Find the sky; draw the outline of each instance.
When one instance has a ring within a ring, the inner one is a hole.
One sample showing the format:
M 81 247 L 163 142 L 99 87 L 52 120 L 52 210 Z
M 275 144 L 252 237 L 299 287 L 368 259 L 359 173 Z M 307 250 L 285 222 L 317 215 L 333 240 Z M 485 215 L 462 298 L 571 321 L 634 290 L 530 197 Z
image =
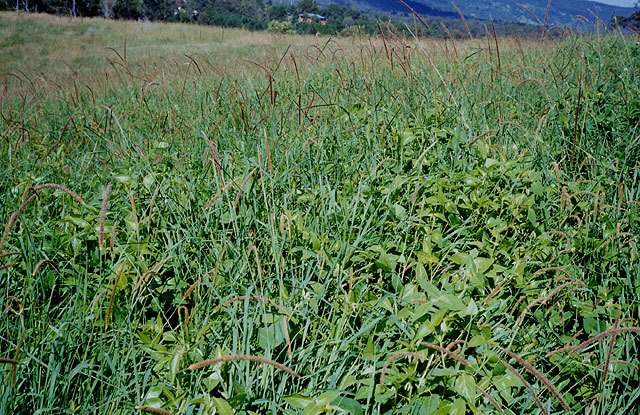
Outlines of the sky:
M 636 1 L 637 0 L 593 0 L 602 3 L 619 6 L 629 7 L 633 7 Z

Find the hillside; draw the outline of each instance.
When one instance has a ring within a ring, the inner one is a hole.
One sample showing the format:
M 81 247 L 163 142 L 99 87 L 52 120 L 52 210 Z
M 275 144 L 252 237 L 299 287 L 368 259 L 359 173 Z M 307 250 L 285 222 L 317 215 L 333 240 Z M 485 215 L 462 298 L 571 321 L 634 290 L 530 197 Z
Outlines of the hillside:
M 547 4 L 547 0 L 533 0 L 518 2 L 503 0 L 459 0 L 454 2 L 467 18 L 487 20 L 492 18 L 497 21 L 514 22 L 534 24 L 541 24 L 544 20 Z M 596 20 L 595 16 L 608 23 L 612 16 L 628 16 L 633 12 L 633 8 L 617 7 L 595 2 L 580 0 L 553 0 L 549 12 L 548 21 L 549 25 L 563 25 L 580 23 L 574 16 L 585 16 L 591 24 Z M 450 2 L 434 0 L 410 0 L 406 2 L 419 13 L 428 16 L 458 17 L 457 12 Z M 386 12 L 405 12 L 406 10 L 398 0 L 330 0 L 330 2 L 371 10 L 376 10 Z

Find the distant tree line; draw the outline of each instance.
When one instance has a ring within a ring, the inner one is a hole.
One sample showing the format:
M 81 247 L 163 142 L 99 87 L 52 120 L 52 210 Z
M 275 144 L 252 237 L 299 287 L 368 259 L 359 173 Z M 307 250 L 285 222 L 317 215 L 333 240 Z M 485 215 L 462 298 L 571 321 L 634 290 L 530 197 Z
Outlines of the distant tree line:
M 640 33 L 640 11 L 636 11 L 631 15 L 627 17 L 616 17 L 617 23 L 621 26 L 632 30 L 636 32 Z M 636 6 L 637 8 L 640 4 L 638 2 Z
M 136 19 L 144 17 L 148 2 L 150 12 L 157 1 L 129 0 L 0 0 L 0 9 L 5 10 L 12 10 L 39 13 L 47 13 L 59 15 L 84 16 L 88 17 L 101 16 L 108 18 L 129 19 Z M 175 1 L 167 1 L 167 3 L 175 3 Z
M 395 13 L 391 15 L 376 15 L 345 6 L 332 4 L 321 8 L 315 0 L 300 0 L 295 3 L 272 0 L 0 0 L 0 9 L 90 17 L 98 16 L 117 19 L 146 19 L 154 21 L 191 22 L 199 24 L 246 28 L 252 30 L 269 30 L 275 32 L 309 34 L 326 34 L 331 35 L 364 33 L 369 34 L 381 31 L 388 31 L 409 36 L 422 36 L 463 38 L 470 36 L 485 36 L 488 29 L 484 22 L 470 20 L 466 22 L 456 19 L 439 16 L 425 17 L 428 29 L 407 14 Z M 536 35 L 540 33 L 540 27 L 516 23 L 498 23 L 495 27 L 498 35 Z M 324 17 L 323 21 L 299 19 L 300 15 L 311 14 Z

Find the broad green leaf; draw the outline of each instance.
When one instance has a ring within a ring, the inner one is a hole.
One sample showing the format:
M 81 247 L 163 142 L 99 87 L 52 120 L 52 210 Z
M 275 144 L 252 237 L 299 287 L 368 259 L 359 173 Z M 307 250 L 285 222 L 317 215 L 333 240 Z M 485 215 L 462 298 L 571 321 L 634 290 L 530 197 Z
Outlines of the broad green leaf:
M 299 394 L 295 394 L 283 397 L 283 400 L 289 404 L 299 409 L 303 409 L 307 407 L 313 401 L 310 397 Z
M 416 321 L 422 318 L 426 315 L 434 311 L 434 309 L 433 305 L 429 303 L 424 303 L 426 304 L 420 304 L 415 307 L 413 314 L 413 321 Z
M 239 408 L 243 406 L 247 401 L 247 394 L 245 393 L 240 393 L 228 399 L 228 404 L 233 408 Z
M 537 220 L 537 216 L 534 209 L 530 207 L 528 210 L 528 214 L 527 216 L 528 220 L 532 226 L 537 227 L 539 225 Z
M 454 311 L 461 311 L 466 309 L 466 307 L 461 299 L 455 295 L 446 292 L 442 292 L 440 296 L 430 299 L 437 307 Z
M 416 266 L 416 278 L 418 283 L 422 289 L 423 291 L 428 292 L 427 290 L 429 282 L 427 277 L 427 273 L 422 263 L 418 263 Z
M 312 399 L 312 403 L 305 408 L 302 415 L 312 415 L 324 413 L 329 407 L 332 401 L 339 397 L 340 391 L 333 390 L 325 392 L 318 396 Z
M 408 216 L 405 208 L 402 206 L 398 204 L 394 204 L 393 207 L 394 214 L 398 220 L 402 221 L 406 220 Z
M 478 312 L 479 311 L 477 306 L 473 299 L 470 299 L 469 303 L 465 311 L 465 314 L 468 316 L 472 316 L 477 314 Z
M 491 158 L 487 158 L 485 161 L 485 169 L 489 170 L 500 163 L 496 160 Z
M 357 401 L 353 399 L 344 397 L 339 397 L 332 401 L 331 406 L 337 407 L 353 415 L 360 415 L 364 413 L 362 405 Z
M 474 263 L 476 267 L 478 273 L 485 273 L 492 265 L 495 259 L 491 258 L 478 257 L 474 259 Z
M 460 398 L 451 403 L 447 401 L 441 401 L 438 411 L 433 414 L 436 415 L 465 415 L 466 411 L 466 403 L 464 399 Z
M 263 327 L 258 330 L 258 343 L 260 347 L 264 349 L 271 350 L 275 347 L 279 346 L 284 340 L 284 333 L 283 324 L 281 320 L 279 320 L 271 324 L 268 324 L 267 327 Z
M 132 178 L 129 176 L 125 175 L 115 176 L 115 180 L 121 183 L 129 184 L 132 183 Z
M 540 182 L 536 181 L 537 182 L 533 182 L 531 188 L 532 192 L 537 196 L 542 196 L 544 192 L 544 190 Z
M 415 254 L 417 258 L 420 265 L 425 264 L 435 264 L 440 262 L 439 258 L 433 254 L 432 253 L 428 253 L 424 251 L 417 251 Z
M 373 336 L 369 336 L 367 339 L 366 347 L 364 348 L 362 356 L 367 359 L 371 360 L 375 359 L 376 355 L 375 348 L 373 341 Z
M 155 177 L 153 174 L 149 174 L 145 176 L 143 180 L 143 185 L 150 191 L 152 187 L 152 186 L 155 182 Z
M 477 396 L 476 382 L 474 377 L 466 373 L 463 373 L 457 377 L 454 385 L 454 389 L 462 396 L 468 400 L 471 404 L 475 403 Z
M 379 255 L 377 262 L 375 262 L 377 267 L 383 270 L 388 272 L 394 270 L 398 259 L 398 256 L 384 252 Z
M 469 259 L 469 254 L 468 254 L 464 252 L 456 252 L 456 253 L 450 256 L 449 259 L 450 260 L 456 264 L 460 265 L 467 261 L 468 257 Z
M 180 365 L 185 351 L 183 347 L 179 346 L 174 349 L 172 359 L 171 357 L 170 367 L 171 379 L 174 380 L 176 376 L 180 369 Z
M 407 302 L 411 302 L 411 300 L 419 296 L 419 292 L 418 294 L 415 284 L 406 284 L 402 289 L 401 295 L 402 301 Z
M 442 295 L 442 292 L 434 285 L 430 282 L 426 280 L 422 281 L 419 281 L 419 284 L 423 290 L 424 290 L 427 295 L 427 299 L 430 300 L 434 298 L 438 297 Z
M 375 387 L 374 398 L 376 402 L 380 404 L 384 404 L 395 394 L 394 390 L 390 389 L 383 385 L 377 384 Z
M 452 404 L 450 408 L 450 415 L 465 415 L 466 413 L 466 404 L 465 400 L 460 398 L 461 399 L 456 399 Z
M 433 414 L 437 411 L 441 401 L 440 395 L 431 395 L 431 396 L 420 398 L 414 403 L 411 414 Z
M 70 216 L 66 216 L 65 218 L 60 221 L 63 222 L 68 222 L 73 223 L 73 224 L 82 228 L 85 228 L 89 226 L 89 223 L 85 220 L 81 218 Z
M 149 406 L 160 407 L 159 403 L 163 403 L 160 397 L 163 391 L 162 385 L 154 385 L 149 388 L 143 399 L 144 404 Z
M 521 388 L 523 385 L 520 379 L 515 376 L 512 372 L 507 371 L 502 375 L 493 377 L 493 383 L 497 390 L 500 394 L 507 402 L 511 402 L 513 399 L 511 388 Z
M 211 398 L 213 404 L 215 409 L 216 409 L 216 413 L 223 415 L 230 415 L 234 414 L 234 411 L 230 404 L 225 400 L 221 398 Z
M 442 377 L 449 377 L 454 376 L 460 373 L 460 371 L 459 370 L 452 367 L 448 368 L 435 368 L 430 371 L 431 376 Z

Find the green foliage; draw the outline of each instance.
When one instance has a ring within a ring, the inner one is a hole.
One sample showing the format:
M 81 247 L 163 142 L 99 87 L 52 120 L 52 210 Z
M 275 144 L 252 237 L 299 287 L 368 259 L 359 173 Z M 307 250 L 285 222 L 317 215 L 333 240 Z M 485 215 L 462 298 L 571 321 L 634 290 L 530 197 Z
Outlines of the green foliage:
M 144 4 L 145 16 L 151 20 L 161 20 L 166 21 L 172 19 L 177 8 L 177 4 L 175 0 L 144 0 Z
M 293 47 L 288 37 L 250 35 L 261 50 L 276 45 L 277 52 L 255 57 L 257 50 L 238 43 L 237 59 L 186 50 L 184 38 L 218 39 L 211 28 L 166 25 L 174 55 L 136 66 L 134 54 L 111 50 L 118 60 L 90 60 L 92 74 L 107 71 L 104 81 L 83 85 L 79 67 L 67 87 L 38 78 L 39 69 L 20 68 L 23 56 L 10 54 L 0 100 L 0 215 L 5 225 L 0 245 L 1 314 L 0 341 L 0 413 L 131 413 L 142 405 L 177 413 L 391 414 L 580 413 L 604 414 L 630 412 L 638 398 L 640 269 L 637 244 L 640 231 L 640 104 L 639 52 L 634 38 L 568 38 L 556 43 L 498 38 L 501 59 L 483 42 L 404 43 L 403 38 L 367 39 L 302 38 Z M 73 31 L 84 33 L 97 22 L 72 22 L 5 24 L 0 17 L 3 51 L 45 33 L 52 43 Z M 214 357 L 228 359 L 199 369 L 191 365 Z M 119 25 L 106 34 L 119 46 Z
M 287 22 L 292 19 L 296 20 L 299 13 L 319 13 L 327 18 L 327 24 L 322 25 L 317 22 L 294 24 L 295 31 L 300 34 L 325 34 L 334 35 L 341 34 L 350 35 L 355 32 L 373 34 L 378 32 L 378 20 L 394 28 L 394 32 L 406 37 L 425 36 L 440 38 L 465 38 L 469 36 L 480 37 L 487 35 L 485 22 L 477 20 L 462 21 L 458 19 L 446 19 L 436 16 L 425 16 L 429 29 L 415 25 L 415 21 L 406 13 L 396 13 L 392 18 L 372 11 L 362 12 L 357 9 L 336 4 L 319 7 L 315 0 L 299 2 L 294 6 L 280 3 L 268 4 L 260 0 L 192 0 L 181 2 L 174 0 L 76 0 L 76 11 L 79 16 L 100 16 L 119 19 L 137 19 L 144 18 L 154 21 L 164 21 L 188 23 L 194 22 L 203 25 L 213 25 L 227 27 L 238 27 L 254 30 L 265 30 L 272 21 Z M 60 15 L 72 15 L 72 3 L 66 0 L 32 0 L 29 5 L 33 10 Z M 505 22 L 499 22 L 495 24 L 497 34 L 502 35 L 518 34 L 524 36 L 539 36 L 538 26 Z M 0 9 L 14 9 L 15 5 L 7 1 L 6 7 Z
M 630 16 L 626 17 L 617 17 L 617 23 L 623 27 L 628 28 L 636 32 L 640 32 L 640 11 L 637 11 Z
M 144 5 L 143 0 L 118 0 L 115 4 L 113 9 L 114 17 L 118 19 L 132 19 L 136 20 L 141 18 L 144 14 Z
M 315 13 L 319 11 L 318 5 L 316 0 L 300 0 L 297 4 L 297 8 L 300 13 Z
M 267 30 L 270 32 L 280 34 L 291 34 L 295 33 L 293 26 L 290 22 L 286 22 L 276 20 L 272 20 L 267 26 Z

